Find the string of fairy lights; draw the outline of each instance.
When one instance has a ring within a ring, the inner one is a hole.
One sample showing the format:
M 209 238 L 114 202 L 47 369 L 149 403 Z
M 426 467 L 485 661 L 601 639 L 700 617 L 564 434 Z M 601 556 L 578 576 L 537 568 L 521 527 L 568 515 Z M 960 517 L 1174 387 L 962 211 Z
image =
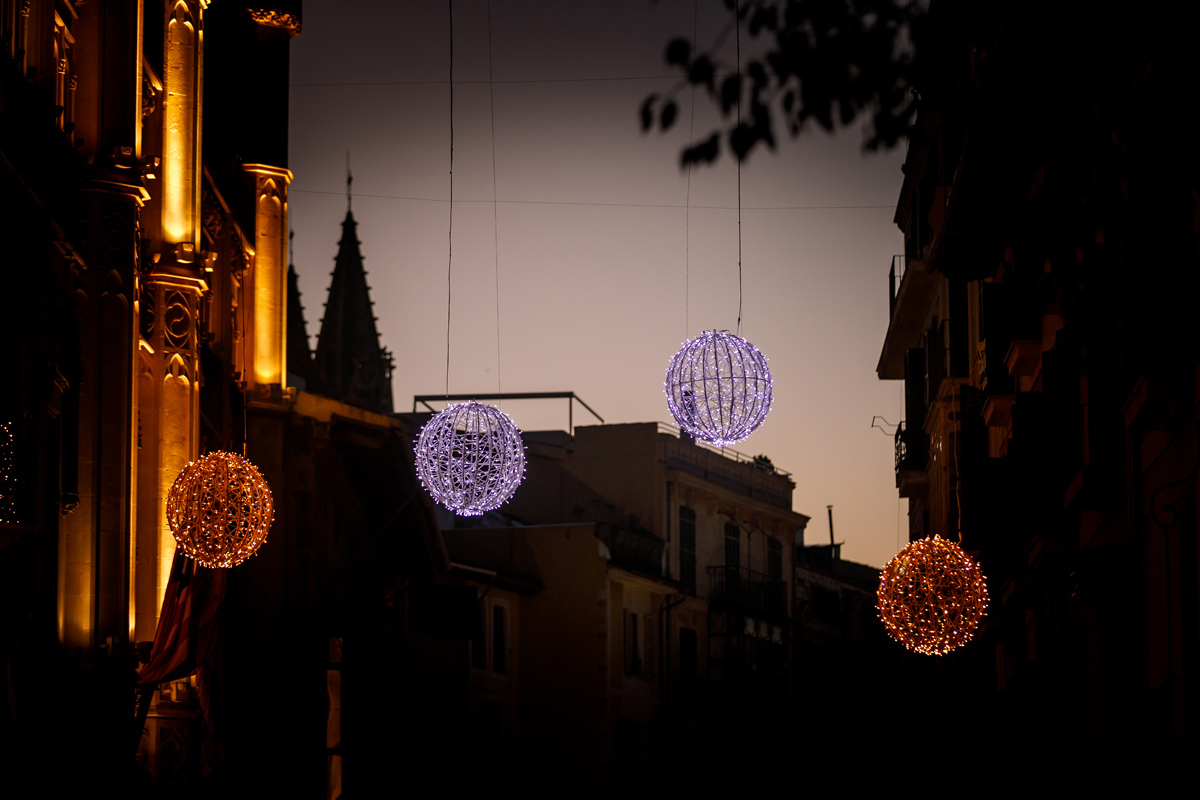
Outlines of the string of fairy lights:
M 0 523 L 19 524 L 17 505 L 17 479 L 14 454 L 15 445 L 14 438 L 10 423 L 0 422 Z

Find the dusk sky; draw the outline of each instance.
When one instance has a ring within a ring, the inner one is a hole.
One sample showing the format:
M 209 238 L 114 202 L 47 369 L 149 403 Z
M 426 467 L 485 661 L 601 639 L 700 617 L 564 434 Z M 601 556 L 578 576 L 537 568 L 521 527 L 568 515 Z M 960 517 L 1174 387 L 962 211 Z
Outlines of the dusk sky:
M 693 0 L 612 0 L 606 3 L 494 0 L 491 11 L 492 83 L 489 87 L 487 0 L 455 0 L 454 5 L 454 176 L 450 393 L 574 391 L 609 422 L 671 421 L 662 390 L 665 367 L 684 339 L 707 329 L 735 329 L 738 307 L 736 171 L 732 159 L 692 170 L 690 183 L 678 160 L 688 136 L 690 90 L 680 93 L 680 122 L 667 134 L 641 132 L 637 114 L 643 98 L 677 83 L 662 56 L 670 38 L 692 34 Z M 814 131 L 752 156 L 742 169 L 743 334 L 770 359 L 776 400 L 764 426 L 736 449 L 766 456 L 795 479 L 794 509 L 811 517 L 806 542 L 828 542 L 827 504 L 832 504 L 843 558 L 880 566 L 896 552 L 903 512 L 895 493 L 892 439 L 869 426 L 875 414 L 897 423 L 902 413 L 901 383 L 878 381 L 874 372 L 888 323 L 887 275 L 892 253 L 902 252 L 902 236 L 891 220 L 902 179 L 903 150 L 863 155 L 859 129 L 830 136 Z M 410 410 L 414 394 L 444 393 L 450 178 L 450 30 L 446 2 L 312 1 L 305 3 L 303 34 L 292 43 L 290 162 L 294 255 L 311 343 L 315 345 L 345 209 L 345 158 L 351 152 L 355 215 L 383 346 L 396 354 L 395 409 Z M 502 406 L 523 430 L 566 429 L 566 401 L 510 401 Z M 699 2 L 698 40 L 711 42 L 729 17 L 721 0 Z M 694 135 L 706 135 L 718 121 L 711 103 L 697 95 Z M 497 264 L 499 284 L 499 385 L 497 371 Z M 577 405 L 575 424 L 593 422 Z M 489 88 L 494 98 L 494 135 L 489 114 Z M 734 63 L 731 37 L 724 61 Z

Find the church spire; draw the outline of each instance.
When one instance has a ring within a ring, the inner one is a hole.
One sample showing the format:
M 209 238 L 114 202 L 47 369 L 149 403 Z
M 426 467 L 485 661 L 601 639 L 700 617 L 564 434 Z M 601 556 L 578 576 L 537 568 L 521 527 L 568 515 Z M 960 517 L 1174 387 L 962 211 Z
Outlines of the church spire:
M 296 385 L 300 388 L 307 388 L 313 377 L 312 353 L 310 347 L 298 283 L 298 278 L 291 255 L 294 231 L 289 231 L 288 289 L 287 300 L 287 369 L 290 384 Z
M 356 229 L 357 225 L 350 207 L 350 189 L 352 178 L 347 170 L 348 206 L 323 319 L 321 325 L 314 362 L 314 368 L 323 390 L 332 397 L 354 405 L 385 413 L 393 411 L 391 383 L 392 358 L 389 352 L 380 345 Z

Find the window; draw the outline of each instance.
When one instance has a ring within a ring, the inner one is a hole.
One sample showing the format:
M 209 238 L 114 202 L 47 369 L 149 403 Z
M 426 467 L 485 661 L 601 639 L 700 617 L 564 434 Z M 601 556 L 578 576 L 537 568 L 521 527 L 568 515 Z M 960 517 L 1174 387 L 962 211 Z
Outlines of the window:
M 487 666 L 487 621 L 485 616 L 486 608 L 485 602 L 481 599 L 479 603 L 479 613 L 475 633 L 472 639 L 471 648 L 471 666 L 475 669 L 484 670 Z
M 628 610 L 624 610 L 624 665 L 626 674 L 641 674 L 643 669 L 642 659 L 641 642 L 638 632 L 639 624 L 639 618 L 637 614 Z
M 492 613 L 492 671 L 499 675 L 508 675 L 508 657 L 506 608 L 498 604 L 493 606 Z
M 740 528 L 734 523 L 725 523 L 725 567 L 737 570 L 740 566 Z
M 690 687 L 696 685 L 698 673 L 697 667 L 698 639 L 696 631 L 682 626 L 679 630 L 679 678 L 681 686 Z
M 644 649 L 643 674 L 652 681 L 655 677 L 657 661 L 657 620 L 653 614 L 648 614 L 643 617 Z
M 509 608 L 505 601 L 482 597 L 479 601 L 479 622 L 471 641 L 470 654 L 471 668 L 478 670 L 485 670 L 501 676 L 509 675 Z
M 783 577 L 782 550 L 782 542 L 773 538 L 768 538 L 767 543 L 767 566 L 768 578 L 773 581 L 781 581 Z
M 679 579 L 682 584 L 692 589 L 696 588 L 696 515 L 694 510 L 685 506 L 679 506 Z
M 624 668 L 626 674 L 642 676 L 654 680 L 658 655 L 657 640 L 658 632 L 656 616 L 652 614 L 641 615 L 628 609 L 624 610 Z

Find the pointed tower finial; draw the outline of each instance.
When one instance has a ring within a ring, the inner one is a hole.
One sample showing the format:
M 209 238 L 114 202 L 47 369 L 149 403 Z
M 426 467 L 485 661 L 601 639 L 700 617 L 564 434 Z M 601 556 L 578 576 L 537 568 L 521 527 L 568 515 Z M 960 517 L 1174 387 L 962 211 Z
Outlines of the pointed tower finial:
M 350 154 L 348 149 L 346 153 L 347 190 L 348 211 L 352 211 L 352 183 L 353 179 L 350 166 Z

